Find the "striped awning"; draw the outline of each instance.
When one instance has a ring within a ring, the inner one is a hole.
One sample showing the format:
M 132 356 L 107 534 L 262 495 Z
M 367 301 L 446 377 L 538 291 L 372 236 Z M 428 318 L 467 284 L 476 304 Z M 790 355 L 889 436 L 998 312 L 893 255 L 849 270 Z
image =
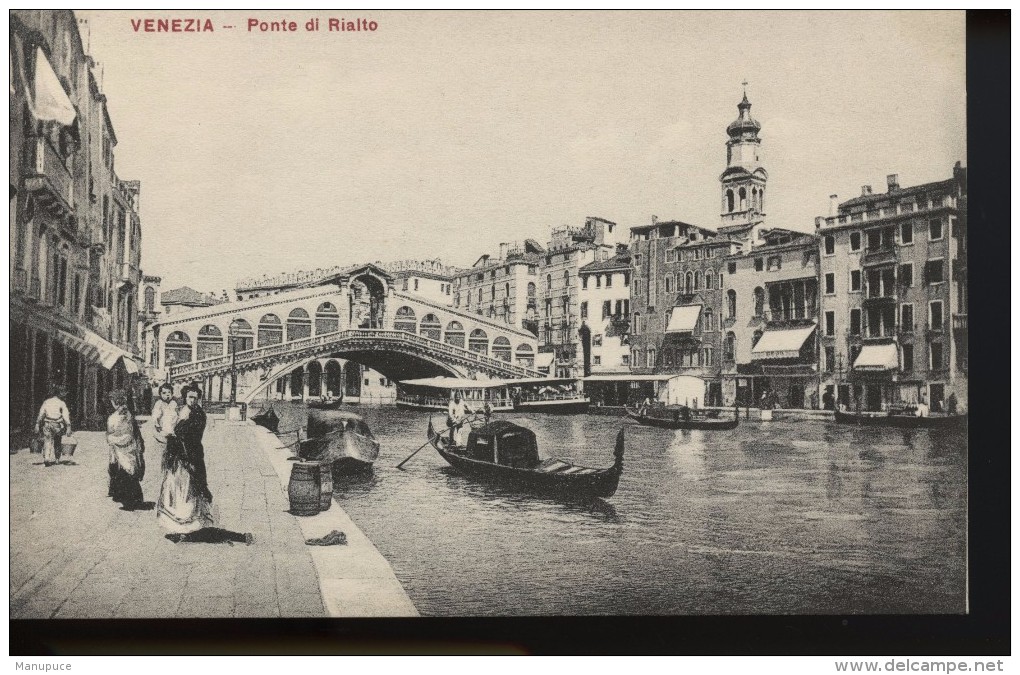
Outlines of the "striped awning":
M 98 364 L 109 370 L 113 369 L 121 360 L 127 373 L 134 374 L 140 372 L 139 365 L 130 354 L 91 331 L 84 330 L 82 338 L 57 329 L 55 336 L 58 341 L 82 355 L 86 359 Z
M 857 371 L 883 371 L 894 370 L 898 368 L 898 351 L 895 343 L 888 344 L 864 345 L 854 362 L 852 368 Z
M 676 306 L 672 308 L 666 330 L 667 333 L 680 332 L 684 332 L 689 333 L 694 331 L 700 316 L 702 305 L 686 305 Z
M 801 348 L 805 342 L 815 329 L 815 323 L 809 325 L 795 328 L 766 330 L 762 336 L 752 349 L 752 360 L 785 359 L 799 357 Z

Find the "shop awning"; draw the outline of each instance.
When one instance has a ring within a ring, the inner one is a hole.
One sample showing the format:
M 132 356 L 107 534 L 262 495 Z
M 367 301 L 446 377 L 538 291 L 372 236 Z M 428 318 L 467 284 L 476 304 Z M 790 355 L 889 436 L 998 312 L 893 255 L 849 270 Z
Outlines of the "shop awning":
M 82 355 L 85 359 L 98 364 L 109 370 L 113 369 L 118 361 L 122 361 L 125 369 L 130 374 L 137 374 L 141 370 L 132 355 L 106 340 L 97 334 L 87 330 L 83 331 L 83 335 L 80 337 L 58 329 L 55 334 L 56 339 L 66 346 Z
M 799 357 L 801 348 L 805 342 L 815 329 L 815 323 L 809 325 L 795 328 L 766 330 L 762 336 L 752 349 L 752 360 L 783 359 L 795 358 Z
M 34 115 L 40 120 L 55 121 L 65 126 L 71 125 L 76 116 L 76 111 L 48 60 L 45 53 L 41 48 L 37 48 L 36 53 Z
M 863 371 L 886 371 L 898 368 L 898 353 L 896 345 L 892 343 L 873 345 L 865 345 L 857 357 L 852 366 L 854 370 Z
M 551 352 L 546 353 L 538 353 L 535 357 L 535 368 L 550 368 L 555 359 L 555 354 Z
M 702 305 L 684 305 L 673 307 L 670 316 L 666 331 L 667 333 L 686 332 L 693 332 L 699 319 L 702 308 Z

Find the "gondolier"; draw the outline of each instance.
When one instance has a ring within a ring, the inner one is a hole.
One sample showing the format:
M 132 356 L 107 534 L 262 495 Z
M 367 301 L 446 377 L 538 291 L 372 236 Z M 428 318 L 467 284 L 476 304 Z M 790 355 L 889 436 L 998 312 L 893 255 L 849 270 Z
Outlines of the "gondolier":
M 467 423 L 467 416 L 475 412 L 462 400 L 460 391 L 456 391 L 449 403 L 448 409 L 447 424 L 451 430 L 450 435 L 451 443 L 456 446 L 465 446 L 470 432 L 470 427 Z

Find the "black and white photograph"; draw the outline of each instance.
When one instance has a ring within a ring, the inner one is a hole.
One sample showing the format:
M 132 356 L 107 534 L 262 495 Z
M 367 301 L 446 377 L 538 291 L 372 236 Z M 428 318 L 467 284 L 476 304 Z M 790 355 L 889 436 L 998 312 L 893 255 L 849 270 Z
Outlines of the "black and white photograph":
M 967 16 L 963 11 L 419 11 L 285 10 L 10 10 L 10 519 L 10 620 L 44 634 L 97 621 L 153 621 L 157 627 L 221 618 L 242 634 L 249 620 L 341 620 L 355 630 L 375 619 L 398 620 L 404 634 L 432 619 L 639 617 L 965 617 L 971 612 L 969 543 L 970 475 Z

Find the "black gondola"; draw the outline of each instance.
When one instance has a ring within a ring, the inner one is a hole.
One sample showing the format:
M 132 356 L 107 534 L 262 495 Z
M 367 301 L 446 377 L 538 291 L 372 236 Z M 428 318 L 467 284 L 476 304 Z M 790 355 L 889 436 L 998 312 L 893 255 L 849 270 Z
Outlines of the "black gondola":
M 365 422 L 360 416 L 347 412 L 341 412 L 322 415 L 318 411 L 309 413 L 307 420 L 307 433 L 309 438 L 300 442 L 297 455 L 302 459 L 331 463 L 334 473 L 351 473 L 369 470 L 378 456 L 380 445 Z
M 306 404 L 309 409 L 326 410 L 337 410 L 341 408 L 344 402 L 343 399 L 321 400 L 309 399 Z
M 946 429 L 965 428 L 967 423 L 967 414 L 958 415 L 932 414 L 921 417 L 907 413 L 852 413 L 835 410 L 835 422 L 843 424 L 853 424 L 863 426 L 892 427 L 899 428 L 929 428 Z
M 259 414 L 252 417 L 252 421 L 256 424 L 265 428 L 274 433 L 277 433 L 280 420 L 279 416 L 275 412 L 272 407 L 267 410 Z
M 737 427 L 739 423 L 736 411 L 733 418 L 724 418 L 710 417 L 706 415 L 692 414 L 684 415 L 684 411 L 680 409 L 662 409 L 645 412 L 625 408 L 628 416 L 643 425 L 674 430 L 731 430 Z
M 577 499 L 612 496 L 616 492 L 623 469 L 624 443 L 624 429 L 619 430 L 614 453 L 615 461 L 611 467 L 601 469 L 581 466 L 559 459 L 540 460 L 535 434 L 531 430 L 506 421 L 494 421 L 471 430 L 466 447 L 453 446 L 448 435 L 437 433 L 430 417 L 428 427 L 428 440 L 437 451 L 454 469 L 465 475 L 495 483 L 506 487 L 555 496 Z

